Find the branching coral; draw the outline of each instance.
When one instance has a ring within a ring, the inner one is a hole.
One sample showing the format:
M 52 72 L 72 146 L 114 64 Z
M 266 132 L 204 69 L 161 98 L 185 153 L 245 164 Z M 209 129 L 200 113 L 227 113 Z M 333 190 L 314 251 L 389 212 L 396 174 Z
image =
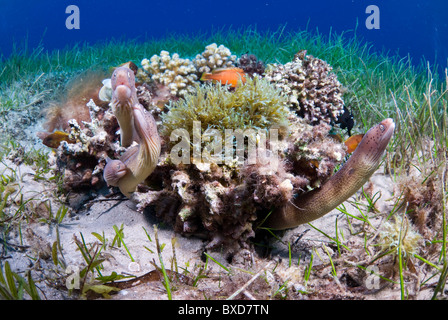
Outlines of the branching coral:
M 194 84 L 197 80 L 197 71 L 193 63 L 188 59 L 183 59 L 179 57 L 179 54 L 175 53 L 172 55 L 167 51 L 161 51 L 160 55 L 153 55 L 149 60 L 145 58 L 141 63 L 144 71 L 149 75 L 149 79 L 143 79 L 147 81 L 151 80 L 166 86 L 169 88 L 171 94 L 177 96 L 183 96 L 189 93 L 194 93 Z M 139 76 L 143 76 L 140 72 Z
M 297 110 L 297 114 L 314 124 L 321 121 L 329 123 L 335 120 L 343 111 L 342 86 L 333 72 L 331 66 L 323 60 L 307 55 L 305 49 L 296 54 L 294 60 L 283 65 L 279 64 L 275 64 L 268 66 L 265 77 L 271 81 L 287 95 L 289 99 L 288 103 L 292 108 Z
M 237 63 L 238 67 L 242 69 L 247 74 L 251 76 L 254 76 L 255 74 L 259 75 L 263 75 L 265 71 L 265 65 L 262 61 L 258 60 L 256 56 L 252 54 L 244 54 L 238 59 Z
M 210 72 L 214 69 L 219 68 L 227 68 L 235 66 L 236 56 L 231 54 L 231 52 L 228 48 L 223 45 L 218 46 L 215 42 L 207 46 L 202 54 L 198 54 L 193 61 L 196 68 L 199 73 L 206 73 Z

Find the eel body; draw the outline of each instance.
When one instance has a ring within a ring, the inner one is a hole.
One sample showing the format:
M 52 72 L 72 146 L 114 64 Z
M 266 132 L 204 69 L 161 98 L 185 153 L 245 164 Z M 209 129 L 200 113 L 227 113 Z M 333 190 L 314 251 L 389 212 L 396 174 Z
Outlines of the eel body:
M 384 152 L 392 136 L 395 126 L 392 119 L 388 118 L 371 128 L 364 136 L 357 148 L 340 170 L 320 187 L 293 199 L 285 205 L 273 211 L 263 226 L 273 229 L 281 230 L 295 227 L 301 224 L 310 222 L 323 216 L 334 209 L 351 196 L 365 184 L 378 167 Z
M 139 139 L 139 144 L 127 150 L 119 160 L 126 166 L 127 170 L 126 174 L 118 180 L 118 186 L 123 194 L 128 197 L 134 192 L 138 184 L 143 182 L 154 170 L 157 164 L 161 149 L 161 145 L 156 123 L 152 115 L 145 110 L 142 105 L 137 104 L 133 106 L 133 116 L 136 133 Z
M 129 148 L 118 160 L 114 160 L 108 159 L 103 174 L 104 178 L 108 185 L 117 186 L 124 195 L 128 197 L 134 192 L 138 184 L 142 182 L 152 173 L 156 166 L 161 150 L 161 144 L 155 120 L 151 114 L 144 109 L 144 108 L 138 101 L 135 88 L 135 77 L 133 72 L 129 68 L 123 67 L 119 67 L 114 72 L 111 79 L 113 92 L 111 106 L 114 113 L 117 118 L 121 132 L 121 142 L 122 146 L 129 146 L 135 140 L 138 144 Z

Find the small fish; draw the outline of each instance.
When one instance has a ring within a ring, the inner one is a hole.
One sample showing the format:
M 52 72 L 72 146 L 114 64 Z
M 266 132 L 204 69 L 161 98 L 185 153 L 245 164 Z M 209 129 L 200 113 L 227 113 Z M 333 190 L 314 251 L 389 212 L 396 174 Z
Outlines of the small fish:
M 365 134 L 358 134 L 350 137 L 344 142 L 347 147 L 347 151 L 349 154 L 353 152 L 359 144 L 361 141 L 364 135 Z
M 315 159 L 311 159 L 310 161 L 309 159 L 309 164 L 313 167 L 317 169 L 318 167 L 319 169 L 319 161 Z
M 333 139 L 338 142 L 342 143 L 343 141 L 343 139 L 340 133 L 334 132 L 333 133 L 330 129 L 329 136 L 329 137 Z
M 56 131 L 52 133 L 47 135 L 46 135 L 43 139 L 42 143 L 46 146 L 50 147 L 51 148 L 58 148 L 61 142 L 65 141 L 69 143 L 73 143 L 77 142 L 73 140 L 69 138 L 69 134 L 65 132 L 61 131 Z
M 237 86 L 239 80 L 244 84 L 246 80 L 245 73 L 242 69 L 238 68 L 223 68 L 221 69 L 216 69 L 211 72 L 213 73 L 203 73 L 203 74 L 200 80 L 203 81 L 208 81 L 219 82 L 222 84 L 228 84 L 233 88 Z
M 343 108 L 344 112 L 337 118 L 336 123 L 339 124 L 341 129 L 347 129 L 348 135 L 351 136 L 351 129 L 353 128 L 354 124 L 354 119 L 352 114 L 350 110 L 345 106 Z

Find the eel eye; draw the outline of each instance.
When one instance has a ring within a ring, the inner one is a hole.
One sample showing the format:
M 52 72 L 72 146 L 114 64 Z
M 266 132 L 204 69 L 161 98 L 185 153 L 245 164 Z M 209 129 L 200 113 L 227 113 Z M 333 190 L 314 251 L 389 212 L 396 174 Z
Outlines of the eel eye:
M 379 129 L 380 127 L 381 132 L 384 132 L 385 130 L 385 126 L 381 124 L 380 123 Z

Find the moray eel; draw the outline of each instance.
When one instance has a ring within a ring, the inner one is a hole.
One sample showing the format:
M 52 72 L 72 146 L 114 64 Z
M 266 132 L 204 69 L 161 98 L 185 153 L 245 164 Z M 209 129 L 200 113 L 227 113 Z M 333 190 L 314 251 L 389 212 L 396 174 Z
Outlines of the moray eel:
M 121 67 L 115 70 L 112 77 L 112 85 L 113 93 L 111 105 L 114 113 L 118 120 L 121 131 L 121 142 L 123 146 L 129 146 L 135 139 L 139 144 L 131 147 L 117 160 L 113 160 L 107 159 L 107 163 L 104 169 L 103 176 L 108 185 L 114 186 L 118 186 L 121 192 L 128 197 L 134 192 L 138 184 L 144 181 L 153 171 L 156 167 L 161 150 L 161 144 L 156 123 L 152 115 L 145 110 L 143 106 L 139 103 L 136 94 L 134 73 L 129 68 Z
M 126 166 L 127 170 L 126 174 L 118 180 L 118 186 L 120 190 L 125 196 L 129 197 L 132 192 L 134 192 L 138 184 L 144 181 L 154 170 L 157 164 L 161 149 L 160 138 L 157 131 L 157 125 L 152 115 L 146 111 L 142 105 L 137 104 L 132 107 L 133 113 L 134 125 L 139 142 L 138 145 L 127 150 L 119 160 Z
M 394 131 L 395 125 L 392 119 L 388 118 L 371 128 L 364 136 L 354 152 L 338 172 L 319 188 L 311 191 L 292 200 L 282 207 L 273 211 L 266 221 L 263 226 L 273 229 L 281 230 L 295 227 L 301 224 L 310 222 L 323 216 L 338 206 L 352 195 L 364 185 L 378 167 L 384 152 L 391 138 Z
M 134 140 L 135 134 L 132 123 L 133 123 L 133 116 L 132 107 L 138 103 L 135 85 L 135 76 L 133 71 L 126 67 L 117 67 L 113 73 L 111 78 L 112 96 L 110 104 L 112 110 L 118 121 L 120 128 L 120 139 L 122 147 L 127 147 L 131 145 Z
M 120 160 L 113 160 L 107 157 L 106 161 L 106 165 L 104 169 L 103 174 L 104 179 L 108 185 L 109 186 L 118 186 L 118 183 L 121 178 L 125 176 L 128 170 L 125 164 Z
M 145 110 L 142 105 L 137 104 L 132 107 L 134 124 L 139 144 L 130 148 L 121 156 L 119 160 L 108 160 L 103 173 L 104 178 L 108 185 L 114 186 L 118 186 L 120 190 L 125 196 L 130 197 L 131 193 L 134 192 L 138 184 L 143 182 L 154 170 L 157 164 L 161 149 L 160 138 L 157 131 L 157 125 L 152 115 Z

